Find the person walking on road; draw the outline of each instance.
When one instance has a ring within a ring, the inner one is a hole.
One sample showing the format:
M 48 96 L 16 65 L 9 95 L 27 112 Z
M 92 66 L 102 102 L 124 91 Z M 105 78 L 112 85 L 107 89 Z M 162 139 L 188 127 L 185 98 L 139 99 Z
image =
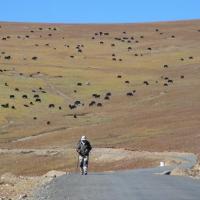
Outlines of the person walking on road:
M 86 138 L 86 136 L 82 136 L 80 140 L 77 145 L 76 151 L 78 152 L 79 156 L 79 162 L 81 175 L 87 175 L 88 171 L 89 158 L 89 154 L 92 149 L 92 147 L 90 143 Z

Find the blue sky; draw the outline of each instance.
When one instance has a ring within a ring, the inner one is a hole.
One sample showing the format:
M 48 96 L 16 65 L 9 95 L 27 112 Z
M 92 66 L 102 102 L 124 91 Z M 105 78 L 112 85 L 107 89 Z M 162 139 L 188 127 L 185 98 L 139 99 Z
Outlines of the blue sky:
M 60 0 L 6 0 L 1 2 L 0 21 L 32 22 L 67 23 L 121 23 L 142 22 L 163 21 L 167 21 L 187 19 L 200 19 L 200 0 L 130 0 Z

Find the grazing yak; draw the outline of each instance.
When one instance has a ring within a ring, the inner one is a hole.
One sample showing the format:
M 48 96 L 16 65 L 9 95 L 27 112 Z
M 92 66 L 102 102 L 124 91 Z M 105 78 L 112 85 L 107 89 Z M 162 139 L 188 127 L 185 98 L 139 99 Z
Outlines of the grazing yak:
M 14 99 L 15 97 L 15 95 L 10 95 L 10 99 Z
M 97 107 L 102 107 L 102 103 L 97 103 Z
M 111 96 L 112 95 L 111 92 L 107 92 L 106 95 L 107 96 Z
M 82 83 L 78 82 L 77 85 L 78 86 L 82 86 Z
M 39 98 L 39 96 L 40 95 L 36 94 L 32 97 L 37 98 Z
M 93 94 L 91 95 L 95 98 L 100 98 L 100 95 L 98 94 Z
M 74 103 L 74 105 L 78 105 L 77 106 L 81 104 L 82 103 L 78 100 L 77 99 Z
M 50 108 L 54 108 L 56 106 L 53 104 L 49 104 L 48 108 L 49 107 Z
M 7 60 L 11 59 L 11 56 L 5 56 L 4 59 L 8 59 Z
M 96 102 L 95 101 L 91 101 L 89 104 L 89 106 L 92 106 L 96 104 Z
M 33 59 L 31 60 L 37 60 L 39 58 L 35 56 L 31 58 Z
M 105 96 L 104 98 L 105 100 L 109 100 L 111 98 L 109 96 Z
M 131 92 L 126 93 L 127 96 L 133 96 L 133 93 Z
M 142 82 L 146 85 L 149 85 L 149 82 L 147 81 Z
M 1 107 L 5 108 L 9 108 L 9 103 L 5 103 L 7 104 L 1 104 Z
M 42 99 L 38 98 L 34 100 L 36 101 L 34 102 L 39 102 L 40 104 L 41 100 Z
M 184 75 L 181 75 L 180 78 L 183 79 L 184 79 Z
M 71 109 L 75 109 L 76 107 L 76 105 L 73 105 L 69 104 L 69 108 Z
M 77 115 L 75 114 L 72 116 L 75 118 L 77 118 Z
M 22 95 L 22 98 L 27 99 L 29 97 L 26 95 Z

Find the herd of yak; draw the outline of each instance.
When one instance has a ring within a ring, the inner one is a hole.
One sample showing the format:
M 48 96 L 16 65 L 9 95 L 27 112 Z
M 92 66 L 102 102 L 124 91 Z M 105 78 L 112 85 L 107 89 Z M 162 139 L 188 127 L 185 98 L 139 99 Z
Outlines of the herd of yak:
M 0 109 L 11 109 L 15 110 L 18 109 L 13 101 L 20 96 L 16 96 L 16 92 L 20 92 L 22 99 L 26 99 L 28 103 L 22 105 L 26 108 L 31 107 L 35 105 L 43 103 L 42 95 L 39 94 L 45 94 L 49 92 L 41 87 L 36 89 L 32 89 L 32 94 L 22 94 L 20 88 L 15 87 L 14 89 L 15 93 L 9 95 L 8 98 L 12 99 L 13 103 L 11 105 L 7 102 L 0 102 Z M 104 102 L 110 100 L 113 92 L 109 91 L 104 94 L 95 94 L 97 93 L 91 94 L 92 100 L 86 104 L 86 103 L 80 101 L 79 99 L 75 101 L 70 103 L 68 106 L 70 110 L 75 110 L 81 106 L 87 106 L 91 107 L 95 106 L 98 107 L 102 107 Z M 117 47 L 116 46 L 116 42 L 127 43 L 127 51 L 132 53 L 133 49 L 133 43 L 139 43 L 140 41 L 137 37 L 137 39 L 133 36 L 128 35 L 126 31 L 122 31 L 121 37 L 114 37 L 113 42 L 109 45 L 113 48 Z M 105 37 L 110 37 L 110 32 L 105 32 L 99 31 L 101 32 L 95 32 L 90 39 L 93 41 L 98 38 L 99 45 L 104 45 L 105 41 L 102 39 Z M 79 44 L 75 46 L 76 54 L 69 55 L 70 58 L 75 58 L 78 54 L 82 54 L 84 52 L 85 44 Z M 161 79 L 164 80 L 163 86 L 166 87 L 174 83 L 174 80 L 166 76 L 162 76 Z M 6 60 L 11 60 L 13 56 L 6 54 L 8 53 L 4 51 L 0 51 L 0 63 L 3 59 Z M 55 105 L 54 103 L 50 103 L 48 106 L 49 109 L 53 109 L 58 108 L 58 110 L 65 109 L 59 105 Z M 116 61 L 123 62 L 123 58 L 117 58 L 115 53 L 112 53 L 111 56 L 112 61 Z M 9 70 L 5 67 L 0 66 L 0 76 L 8 72 L 9 74 Z M 133 91 L 128 91 L 124 94 L 129 97 L 134 96 L 137 90 L 131 90 Z M 18 39 L 31 39 L 31 35 L 19 36 L 19 35 L 15 37 Z M 5 42 L 13 37 L 9 36 L 0 36 L 0 39 Z M 1 87 L 9 87 L 13 88 L 14 86 L 7 82 L 0 86 Z M 47 29 L 54 32 L 59 31 L 57 27 L 48 27 Z M 34 61 L 39 62 L 39 58 L 37 56 L 33 55 L 31 59 Z M 145 79 L 142 83 L 146 86 L 149 86 L 151 83 Z M 164 33 L 158 29 L 154 29 L 155 32 L 161 35 Z M 170 67 L 166 64 L 163 64 L 162 68 L 165 70 Z M 72 48 L 69 44 L 64 43 L 64 48 Z M 143 53 L 134 53 L 133 56 L 143 56 Z M 82 87 L 83 83 L 79 82 L 75 85 L 78 87 Z M 52 37 L 54 33 L 48 33 L 46 37 Z M 124 84 L 130 84 L 130 80 L 124 80 Z M 122 75 L 118 74 L 115 78 L 122 79 Z M 44 29 L 40 26 L 37 31 L 43 31 Z M 148 51 L 152 51 L 151 46 L 145 49 Z M 37 48 L 41 45 L 37 44 L 34 44 L 35 48 Z M 48 43 L 43 45 L 49 47 L 52 46 Z M 139 36 L 141 40 L 145 38 L 143 35 Z M 188 56 L 188 59 L 194 59 L 193 56 Z M 180 58 L 179 57 L 180 61 L 183 61 L 187 58 Z M 180 79 L 184 79 L 184 75 L 180 75 Z M 77 114 L 73 114 L 73 118 L 77 118 Z M 30 30 L 31 34 L 35 32 L 34 30 Z M 39 37 L 41 38 L 44 36 L 40 33 Z M 172 40 L 176 35 L 171 35 Z M 19 73 L 20 76 L 23 76 L 23 73 Z M 37 117 L 33 117 L 34 120 L 37 120 Z M 29 76 L 33 78 L 33 73 Z M 78 92 L 74 88 L 74 93 Z M 50 124 L 50 121 L 47 121 L 47 124 Z M 0 26 L 0 30 L 4 27 Z M 36 74 L 40 74 L 40 72 L 36 72 Z M 56 50 L 55 46 L 52 48 Z M 62 39 L 66 39 L 63 36 Z M 159 83 L 156 80 L 155 83 Z M 88 85 L 91 83 L 87 83 Z M 197 31 L 200 32 L 200 30 Z M 26 60 L 26 58 L 23 59 Z

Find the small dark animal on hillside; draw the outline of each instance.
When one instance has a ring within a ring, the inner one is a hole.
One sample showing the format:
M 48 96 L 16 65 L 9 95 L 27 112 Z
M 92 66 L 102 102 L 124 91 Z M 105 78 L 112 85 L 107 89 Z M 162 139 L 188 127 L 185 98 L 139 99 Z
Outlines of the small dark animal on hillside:
M 93 94 L 91 95 L 95 98 L 100 98 L 100 95 L 98 94 Z
M 193 59 L 193 56 L 190 56 L 189 59 Z
M 22 98 L 27 99 L 29 97 L 26 95 L 22 95 Z
M 10 99 L 14 99 L 15 97 L 15 95 L 10 95 Z
M 8 85 L 7 81 L 6 83 L 4 83 L 5 86 L 9 86 Z
M 126 79 L 125 83 L 128 84 L 131 82 L 127 80 Z
M 11 59 L 11 56 L 5 56 L 4 58 L 8 60 Z
M 168 82 L 169 83 L 173 83 L 173 80 L 169 79 Z
M 147 81 L 142 82 L 146 85 L 149 85 L 149 82 Z
M 53 104 L 49 104 L 48 108 L 49 107 L 50 108 L 54 108 L 56 106 Z
M 167 66 L 166 64 L 162 67 L 167 68 L 168 68 L 168 64 Z
M 89 104 L 89 106 L 92 106 L 96 104 L 96 102 L 95 101 L 91 101 Z
M 82 86 L 82 83 L 78 82 L 77 85 L 78 86 Z
M 15 91 L 19 91 L 19 89 L 17 88 L 15 88 Z
M 168 86 L 168 84 L 166 83 L 164 83 L 164 86 Z
M 102 107 L 102 103 L 97 103 L 97 107 Z
M 132 47 L 128 47 L 128 51 L 132 50 Z
M 31 60 L 37 60 L 39 58 L 35 56 L 31 58 L 33 59 Z
M 112 95 L 111 92 L 107 92 L 106 95 L 107 96 L 111 96 Z
M 41 100 L 42 99 L 38 98 L 34 100 L 36 101 L 34 102 L 39 102 L 40 104 Z
M 32 97 L 37 98 L 39 98 L 39 96 L 40 95 L 36 94 Z
M 76 107 L 76 105 L 73 105 L 69 104 L 69 108 L 71 109 L 75 109 Z
M 15 106 L 11 106 L 11 109 L 16 109 Z
M 47 125 L 50 125 L 52 123 L 49 121 L 47 121 Z
M 181 75 L 180 78 L 183 79 L 184 79 L 184 75 Z
M 122 76 L 121 75 L 117 75 L 117 78 L 122 78 Z
M 80 105 L 82 103 L 78 100 L 77 99 L 74 103 L 74 105 Z
M 105 100 L 109 100 L 111 98 L 109 96 L 105 96 L 104 98 Z
M 9 103 L 5 103 L 7 104 L 1 104 L 1 107 L 5 108 L 9 108 Z
M 131 92 L 126 93 L 127 96 L 133 96 L 133 93 Z

